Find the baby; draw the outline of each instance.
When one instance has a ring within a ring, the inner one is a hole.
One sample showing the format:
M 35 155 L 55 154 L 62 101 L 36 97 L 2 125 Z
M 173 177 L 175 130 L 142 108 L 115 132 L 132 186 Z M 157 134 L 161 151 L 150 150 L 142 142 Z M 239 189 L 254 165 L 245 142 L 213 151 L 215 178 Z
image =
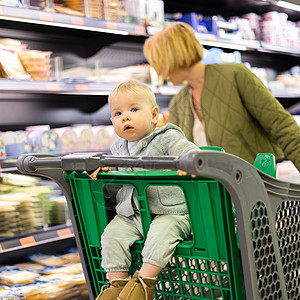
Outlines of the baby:
M 143 239 L 143 233 L 135 189 L 131 186 L 124 185 L 118 192 L 116 210 L 117 214 L 111 222 L 107 225 L 101 238 L 102 252 L 102 267 L 107 272 L 109 280 L 108 288 L 103 288 L 97 299 L 130 299 L 134 300 L 153 299 L 157 276 L 163 267 L 168 263 L 174 252 L 177 244 L 187 238 L 190 234 L 190 224 L 184 196 L 182 191 L 179 187 L 171 186 L 153 186 L 148 188 L 147 194 L 152 221 L 147 235 L 142 253 L 143 261 L 141 269 L 134 274 L 132 279 L 128 279 L 128 271 L 131 264 L 131 258 L 130 247 L 135 241 Z M 108 99 L 111 112 L 111 119 L 115 132 L 120 138 L 112 144 L 111 151 L 113 155 L 128 156 L 143 156 L 180 155 L 192 151 L 200 151 L 196 145 L 188 141 L 180 128 L 170 123 L 162 127 L 156 128 L 159 117 L 159 109 L 153 91 L 146 85 L 134 80 L 130 80 L 121 83 L 113 89 Z M 91 179 L 96 179 L 100 168 L 91 174 Z M 178 170 L 178 175 L 187 175 L 184 171 Z M 107 171 L 107 167 L 101 169 Z

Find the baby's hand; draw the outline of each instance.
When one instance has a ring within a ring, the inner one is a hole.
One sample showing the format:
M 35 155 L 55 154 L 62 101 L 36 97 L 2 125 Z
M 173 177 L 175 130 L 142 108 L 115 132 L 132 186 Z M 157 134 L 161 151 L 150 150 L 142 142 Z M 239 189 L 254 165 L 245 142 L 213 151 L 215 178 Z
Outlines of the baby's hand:
M 91 179 L 96 180 L 97 180 L 97 176 L 100 170 L 104 171 L 108 171 L 109 169 L 109 167 L 100 167 L 96 169 L 92 174 L 88 175 Z
M 177 173 L 179 176 L 186 176 L 188 173 L 184 171 L 180 170 L 178 170 Z M 194 179 L 196 176 L 197 175 L 192 175 L 191 173 L 191 175 Z

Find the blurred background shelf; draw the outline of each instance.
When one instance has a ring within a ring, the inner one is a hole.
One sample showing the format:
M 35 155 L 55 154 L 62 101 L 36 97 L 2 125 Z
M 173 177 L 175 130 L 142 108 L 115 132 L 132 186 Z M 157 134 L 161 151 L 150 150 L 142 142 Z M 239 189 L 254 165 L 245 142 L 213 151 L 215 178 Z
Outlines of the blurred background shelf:
M 50 227 L 45 229 L 25 234 L 16 235 L 12 237 L 0 237 L 0 264 L 4 264 L 17 263 L 19 258 L 27 257 L 27 255 L 40 252 L 45 253 L 57 252 L 64 249 L 70 248 L 75 246 L 75 240 L 72 225 L 60 225 L 58 226 Z
M 107 21 L 99 19 L 70 15 L 59 13 L 45 11 L 33 9 L 4 6 L 0 6 L 0 20 L 7 21 L 41 25 L 75 29 L 79 30 L 101 32 L 114 34 L 127 35 L 146 35 L 146 31 L 144 26 L 135 24 L 128 24 L 119 22 Z

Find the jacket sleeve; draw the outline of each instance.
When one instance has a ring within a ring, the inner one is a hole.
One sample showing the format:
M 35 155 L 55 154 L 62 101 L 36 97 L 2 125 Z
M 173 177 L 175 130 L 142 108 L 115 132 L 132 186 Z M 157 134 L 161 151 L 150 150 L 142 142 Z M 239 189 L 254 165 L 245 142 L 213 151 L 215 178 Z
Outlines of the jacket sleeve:
M 300 170 L 300 129 L 293 117 L 287 112 L 277 99 L 273 97 L 271 93 L 267 88 L 246 66 L 242 66 L 235 75 L 236 82 L 238 91 L 240 95 L 244 105 L 250 113 L 259 123 L 268 136 L 274 141 L 278 143 L 289 160 L 290 160 L 294 163 L 298 170 Z

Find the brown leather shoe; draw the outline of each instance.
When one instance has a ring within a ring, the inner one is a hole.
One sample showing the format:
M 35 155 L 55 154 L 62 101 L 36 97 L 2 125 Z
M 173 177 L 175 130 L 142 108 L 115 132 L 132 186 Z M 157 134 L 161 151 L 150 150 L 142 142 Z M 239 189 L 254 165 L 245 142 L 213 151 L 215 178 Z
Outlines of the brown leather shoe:
M 155 286 L 157 279 L 158 278 L 143 278 L 140 276 L 138 271 L 137 270 L 131 279 L 130 279 L 117 298 L 119 300 L 153 300 L 154 295 L 155 291 Z
M 129 281 L 129 279 L 114 279 L 106 285 L 103 285 L 100 293 L 96 299 L 97 300 L 117 300 L 118 295 Z

